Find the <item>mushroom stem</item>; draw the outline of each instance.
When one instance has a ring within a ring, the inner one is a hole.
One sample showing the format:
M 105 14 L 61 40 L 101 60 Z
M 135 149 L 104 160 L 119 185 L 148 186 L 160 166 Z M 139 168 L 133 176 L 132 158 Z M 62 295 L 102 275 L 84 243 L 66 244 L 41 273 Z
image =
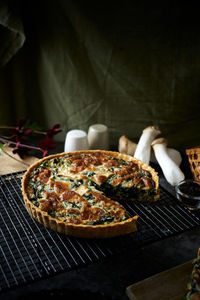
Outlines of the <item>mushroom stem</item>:
M 179 167 L 182 161 L 182 158 L 180 152 L 175 149 L 171 148 L 167 148 L 167 152 L 171 159 L 172 159 Z
M 137 145 L 137 144 L 128 139 L 125 135 L 124 135 L 120 137 L 119 142 L 118 149 L 120 153 L 122 153 L 126 154 L 131 155 L 133 156 L 135 152 Z
M 134 155 L 135 158 L 138 159 L 147 164 L 149 164 L 151 152 L 151 144 L 157 135 L 161 133 L 158 127 L 154 126 L 150 126 L 144 129 L 140 138 L 135 152 Z
M 174 186 L 184 179 L 185 177 L 183 173 L 176 162 L 176 161 L 179 162 L 179 160 L 177 160 L 177 157 L 174 157 L 174 161 L 169 155 L 169 151 L 167 148 L 167 140 L 163 138 L 159 138 L 159 139 L 154 140 L 151 145 L 152 145 L 155 155 L 156 158 L 161 168 L 166 179 L 170 184 Z

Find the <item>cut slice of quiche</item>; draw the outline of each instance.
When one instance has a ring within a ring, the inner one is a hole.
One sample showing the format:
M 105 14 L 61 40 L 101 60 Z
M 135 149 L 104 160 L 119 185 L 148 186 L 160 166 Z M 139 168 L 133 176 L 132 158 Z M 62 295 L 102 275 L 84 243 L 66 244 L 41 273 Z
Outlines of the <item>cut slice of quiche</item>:
M 87 151 L 79 151 L 68 153 L 63 153 L 49 156 L 40 160 L 29 168 L 23 177 L 22 182 L 22 191 L 26 207 L 30 214 L 38 221 L 44 225 L 54 230 L 70 235 L 87 238 L 103 238 L 112 237 L 129 233 L 137 230 L 136 223 L 138 216 L 130 216 L 123 206 L 123 202 L 128 200 L 147 201 L 156 201 L 159 197 L 158 175 L 153 168 L 130 156 L 116 152 L 95 150 L 89 150 Z

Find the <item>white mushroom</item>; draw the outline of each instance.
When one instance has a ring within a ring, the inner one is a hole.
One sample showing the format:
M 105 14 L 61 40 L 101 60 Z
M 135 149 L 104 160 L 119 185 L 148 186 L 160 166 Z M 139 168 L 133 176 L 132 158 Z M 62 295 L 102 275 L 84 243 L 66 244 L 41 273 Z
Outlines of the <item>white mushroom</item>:
M 124 135 L 119 138 L 118 151 L 125 154 L 131 155 L 133 156 L 137 147 L 137 143 L 135 143 L 129 139 Z M 179 166 L 181 165 L 182 159 L 180 152 L 175 149 L 171 148 L 167 148 L 167 152 L 168 154 L 175 163 Z M 150 160 L 155 163 L 157 163 L 154 153 L 154 151 L 151 151 L 151 155 Z
M 148 127 L 144 129 L 140 138 L 135 152 L 134 155 L 135 158 L 140 160 L 147 164 L 149 164 L 151 153 L 151 144 L 155 138 L 155 137 L 161 133 L 158 127 L 154 126 L 148 126 Z
M 120 137 L 119 142 L 118 149 L 120 153 L 122 153 L 126 154 L 131 155 L 133 156 L 135 152 L 137 145 L 137 144 L 128 139 L 125 135 L 124 135 Z
M 170 184 L 174 186 L 180 182 L 180 181 L 184 180 L 185 176 L 184 174 L 181 170 L 176 162 L 176 159 L 174 160 L 170 157 L 167 149 L 167 140 L 163 138 L 161 138 L 154 140 L 151 144 L 154 150 L 155 156 L 161 168 L 166 179 Z

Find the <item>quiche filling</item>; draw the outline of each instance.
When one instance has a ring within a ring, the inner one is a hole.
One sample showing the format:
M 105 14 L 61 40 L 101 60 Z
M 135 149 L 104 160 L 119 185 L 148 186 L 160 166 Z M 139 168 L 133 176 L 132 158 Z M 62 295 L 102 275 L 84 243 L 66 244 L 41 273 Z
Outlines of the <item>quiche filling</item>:
M 154 201 L 157 193 L 154 181 L 150 172 L 143 169 L 140 165 L 133 161 L 126 160 L 110 155 L 105 154 L 104 152 L 97 151 L 91 153 L 72 153 L 54 157 L 44 160 L 33 168 L 29 175 L 26 191 L 29 199 L 33 205 L 37 207 L 42 211 L 46 212 L 52 217 L 66 223 L 77 225 L 103 225 L 123 222 L 131 217 L 118 201 L 130 200 L 149 201 Z

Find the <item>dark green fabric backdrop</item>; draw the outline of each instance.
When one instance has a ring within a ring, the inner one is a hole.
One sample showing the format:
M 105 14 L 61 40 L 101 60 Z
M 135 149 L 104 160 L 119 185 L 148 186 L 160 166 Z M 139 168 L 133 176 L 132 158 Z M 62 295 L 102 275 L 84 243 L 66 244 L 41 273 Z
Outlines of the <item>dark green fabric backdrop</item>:
M 14 1 L 0 6 L 0 124 L 13 125 L 19 117 L 26 117 L 41 125 L 50 127 L 57 123 L 61 124 L 63 131 L 57 138 L 64 140 L 65 134 L 69 129 L 79 128 L 87 131 L 90 125 L 96 123 L 104 123 L 109 127 L 111 145 L 117 146 L 119 137 L 124 134 L 136 142 L 144 128 L 150 125 L 159 125 L 163 136 L 167 138 L 171 147 L 182 149 L 200 144 L 200 20 L 197 7 L 191 5 L 190 2 L 166 1 L 156 3 L 151 1 L 71 1 L 59 0 L 42 1 Z

